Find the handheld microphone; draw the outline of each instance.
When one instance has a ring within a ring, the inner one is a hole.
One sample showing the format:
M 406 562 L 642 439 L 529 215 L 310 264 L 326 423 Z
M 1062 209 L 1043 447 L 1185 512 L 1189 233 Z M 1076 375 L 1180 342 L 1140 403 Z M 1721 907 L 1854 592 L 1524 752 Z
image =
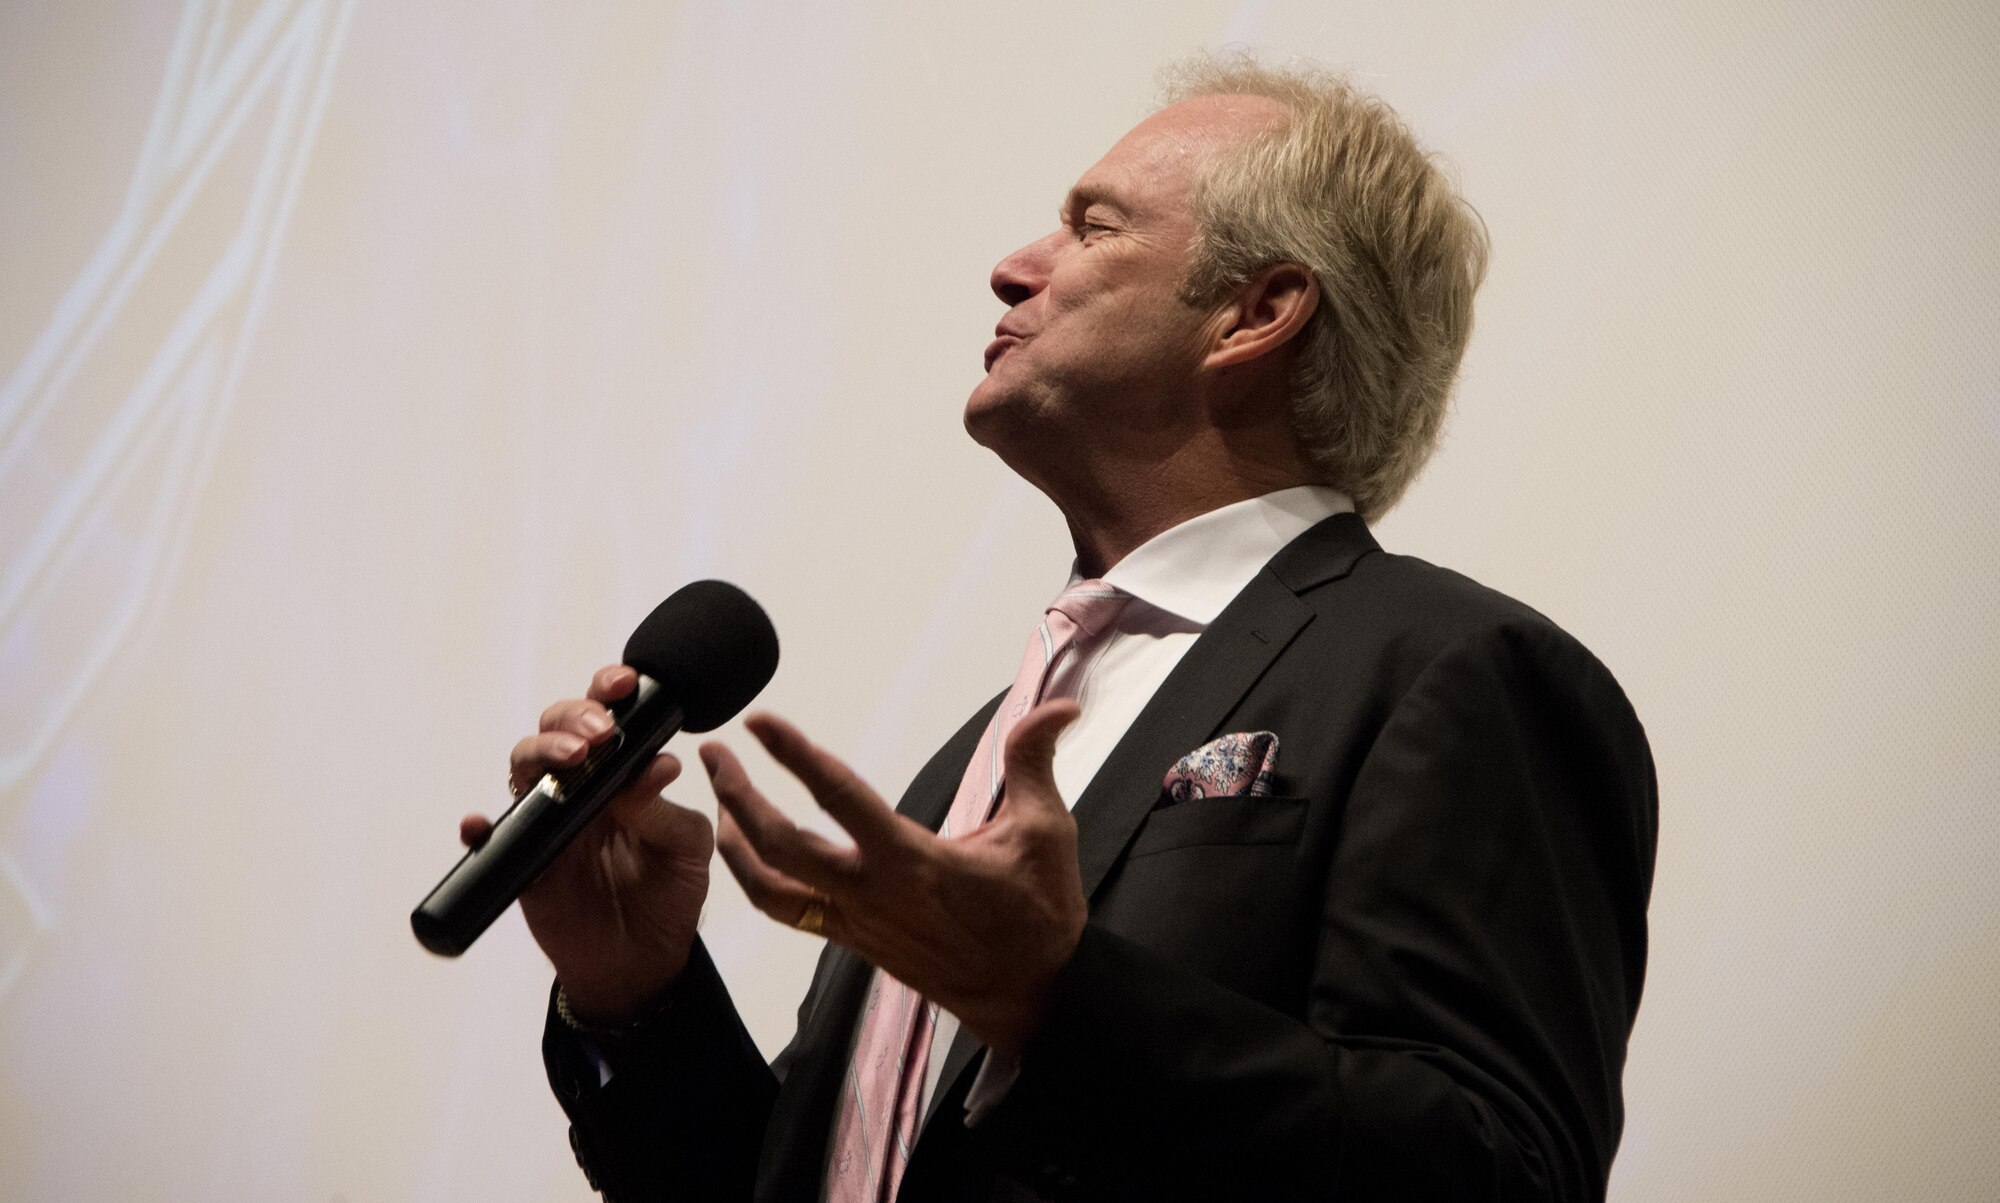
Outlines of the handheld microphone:
M 706 732 L 731 719 L 758 694 L 775 672 L 779 653 L 776 633 L 762 608 L 742 590 L 719 580 L 693 581 L 664 600 L 636 629 L 624 649 L 623 662 L 639 672 L 637 688 L 609 708 L 615 729 L 576 766 L 550 771 L 500 817 L 484 845 L 468 851 L 410 915 L 418 942 L 433 953 L 455 957 L 466 950 L 677 731 Z

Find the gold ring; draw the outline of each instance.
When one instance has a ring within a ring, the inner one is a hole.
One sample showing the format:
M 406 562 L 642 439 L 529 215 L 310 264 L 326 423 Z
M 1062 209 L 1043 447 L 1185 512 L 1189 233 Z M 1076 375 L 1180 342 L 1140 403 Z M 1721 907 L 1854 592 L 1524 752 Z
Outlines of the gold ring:
M 817 936 L 823 934 L 827 908 L 832 899 L 824 894 L 815 894 L 808 902 L 794 925 L 798 930 Z

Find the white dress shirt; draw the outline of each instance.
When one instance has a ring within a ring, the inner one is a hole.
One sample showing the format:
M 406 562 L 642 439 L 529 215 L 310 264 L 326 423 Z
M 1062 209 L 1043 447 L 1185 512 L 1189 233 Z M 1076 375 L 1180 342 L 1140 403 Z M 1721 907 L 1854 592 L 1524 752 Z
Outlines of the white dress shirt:
M 1079 717 L 1058 736 L 1053 773 L 1064 803 L 1073 807 L 1109 754 L 1200 634 L 1282 547 L 1323 519 L 1353 509 L 1350 498 L 1331 488 L 1302 485 L 1212 510 L 1160 533 L 1125 556 L 1102 579 L 1132 597 L 1111 629 L 1087 651 L 1088 660 L 1066 671 L 1078 674 Z M 967 1098 L 968 1122 L 974 1122 L 1002 1098 L 1018 1074 L 1018 1067 L 989 1054 Z M 960 1021 L 941 1010 L 933 1034 L 920 1114 L 927 1112 Z

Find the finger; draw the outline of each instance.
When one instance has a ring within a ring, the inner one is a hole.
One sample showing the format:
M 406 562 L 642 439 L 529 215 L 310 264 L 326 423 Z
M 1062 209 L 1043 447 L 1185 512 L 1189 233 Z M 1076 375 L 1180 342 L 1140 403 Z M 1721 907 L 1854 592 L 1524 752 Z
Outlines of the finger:
M 1053 763 L 1058 737 L 1081 713 L 1077 703 L 1067 698 L 1041 703 L 1021 718 L 1009 734 L 1004 751 L 1004 778 L 1006 785 L 1000 810 L 1019 817 L 1034 813 L 1067 812 L 1054 777 Z
M 459 834 L 462 844 L 471 849 L 476 850 L 483 846 L 492 833 L 493 825 L 489 819 L 479 814 L 468 814 L 462 818 L 459 827 Z
M 841 849 L 826 839 L 791 822 L 755 789 L 739 761 L 726 746 L 713 740 L 700 746 L 700 754 L 719 802 L 763 863 L 818 889 L 831 889 L 850 878 L 856 857 L 852 849 Z
M 727 867 L 753 905 L 768 916 L 789 926 L 795 926 L 813 901 L 824 901 L 826 895 L 772 868 L 759 857 L 730 813 L 725 810 L 720 813 L 717 847 Z
M 581 762 L 589 746 L 585 740 L 572 733 L 559 731 L 542 733 L 522 738 L 511 751 L 509 761 L 509 784 L 516 793 L 552 767 L 569 767 Z
M 638 812 L 646 802 L 658 796 L 682 774 L 683 764 L 673 753 L 662 752 L 655 755 L 620 792 L 611 804 L 613 810 Z
M 593 676 L 587 696 L 590 700 L 604 704 L 608 704 L 624 698 L 637 686 L 638 672 L 625 664 L 614 664 L 599 669 Z
M 542 733 L 565 732 L 582 737 L 591 744 L 599 742 L 614 729 L 614 721 L 604 705 L 592 699 L 564 699 L 549 706 L 540 716 L 538 728 Z
M 828 812 L 864 849 L 893 842 L 902 835 L 902 821 L 871 787 L 836 757 L 810 742 L 796 727 L 772 714 L 761 713 L 750 716 L 744 724 L 774 758 L 802 781 L 819 806 Z

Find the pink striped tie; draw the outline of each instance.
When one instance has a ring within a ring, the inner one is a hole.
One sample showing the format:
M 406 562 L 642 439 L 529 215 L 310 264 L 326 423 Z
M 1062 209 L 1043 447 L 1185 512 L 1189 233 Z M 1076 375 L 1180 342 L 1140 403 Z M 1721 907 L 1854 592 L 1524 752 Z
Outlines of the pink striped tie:
M 920 1126 L 923 1089 L 938 1008 L 899 981 L 879 971 L 874 975 L 855 1050 L 837 1110 L 827 1203 L 890 1203 L 894 1200 Z M 1051 605 L 1029 644 L 1015 683 L 995 713 L 969 763 L 940 834 L 948 838 L 970 832 L 989 818 L 1003 795 L 1003 752 L 1007 735 L 1021 718 L 1041 700 L 1075 695 L 1086 656 L 1077 651 L 1109 628 L 1129 597 L 1098 579 L 1074 583 Z

